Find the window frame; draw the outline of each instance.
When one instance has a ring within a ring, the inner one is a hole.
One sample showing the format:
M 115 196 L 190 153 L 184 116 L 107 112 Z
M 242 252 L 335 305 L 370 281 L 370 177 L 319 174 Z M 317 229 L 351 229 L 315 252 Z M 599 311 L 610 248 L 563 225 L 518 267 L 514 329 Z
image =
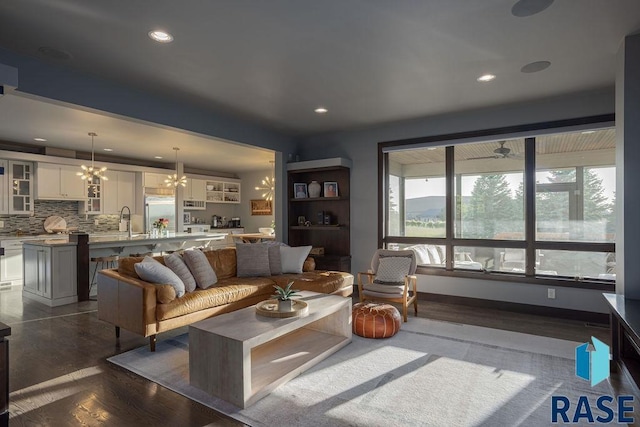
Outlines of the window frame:
M 419 267 L 417 273 L 441 276 L 449 276 L 504 281 L 612 291 L 615 287 L 615 281 L 589 278 L 574 278 L 563 276 L 536 276 L 535 271 L 536 250 L 564 250 L 586 252 L 615 252 L 615 242 L 580 242 L 536 240 L 535 196 L 536 192 L 535 138 L 550 134 L 610 128 L 615 126 L 615 114 L 602 115 L 509 127 L 392 141 L 378 143 L 378 183 L 379 187 L 378 210 L 378 247 L 386 247 L 389 243 L 408 244 L 427 244 L 444 245 L 446 249 L 445 267 Z M 455 209 L 454 185 L 455 181 L 454 156 L 454 145 L 465 142 L 480 142 L 517 137 L 524 137 L 525 144 L 524 175 L 524 208 L 525 236 L 524 240 L 476 239 L 456 238 L 454 233 Z M 446 229 L 444 238 L 389 236 L 388 208 L 389 190 L 387 175 L 389 168 L 389 158 L 388 153 L 400 149 L 415 149 L 429 146 L 446 147 L 445 158 L 446 195 L 445 217 Z M 459 269 L 454 269 L 454 248 L 462 246 L 525 249 L 526 267 L 524 274 L 482 270 L 478 271 Z

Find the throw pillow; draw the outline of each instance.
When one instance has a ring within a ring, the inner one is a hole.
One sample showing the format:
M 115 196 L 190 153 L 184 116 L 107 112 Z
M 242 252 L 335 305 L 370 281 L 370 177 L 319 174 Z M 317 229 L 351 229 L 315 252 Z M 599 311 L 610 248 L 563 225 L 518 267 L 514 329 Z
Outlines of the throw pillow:
M 237 269 L 237 277 L 248 277 L 271 276 L 271 271 L 269 265 L 269 247 L 261 243 L 249 244 L 251 243 L 236 243 Z
M 302 273 L 303 265 L 312 247 L 313 246 L 304 246 L 296 247 L 280 246 L 280 252 L 282 268 L 282 273 Z
M 206 289 L 216 284 L 217 282 L 217 277 L 207 258 L 201 250 L 188 250 L 183 253 L 183 258 L 186 264 L 194 278 L 198 288 Z
M 405 257 L 385 257 L 379 259 L 379 264 L 375 280 L 376 283 L 395 283 L 404 282 L 404 278 L 408 273 L 411 266 L 411 258 Z
M 282 275 L 282 266 L 280 253 L 279 246 L 289 246 L 286 244 L 281 242 L 273 241 L 269 242 L 263 242 L 263 244 L 268 246 L 268 250 L 269 266 L 271 275 Z
M 171 269 L 182 281 L 184 283 L 186 292 L 191 292 L 195 290 L 197 285 L 195 279 L 191 273 L 188 267 L 185 262 L 179 254 L 173 253 L 175 254 L 164 255 L 164 261 L 167 267 Z
M 181 279 L 170 269 L 147 255 L 142 262 L 134 264 L 134 269 L 140 278 L 145 281 L 156 284 L 170 284 L 175 290 L 176 296 L 179 297 L 185 294 L 185 286 Z

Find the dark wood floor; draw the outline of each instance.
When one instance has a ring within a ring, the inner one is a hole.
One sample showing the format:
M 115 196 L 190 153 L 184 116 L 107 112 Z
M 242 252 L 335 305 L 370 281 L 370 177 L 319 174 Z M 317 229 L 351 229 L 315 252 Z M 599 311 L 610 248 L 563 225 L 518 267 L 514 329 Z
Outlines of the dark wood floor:
M 115 340 L 113 327 L 97 319 L 97 302 L 92 301 L 52 308 L 21 298 L 20 288 L 0 291 L 0 321 L 11 326 L 10 355 L 11 426 L 26 425 L 74 426 L 78 425 L 135 426 L 234 426 L 243 425 L 212 410 L 107 362 L 107 357 L 147 344 L 147 340 L 123 330 L 119 342 Z M 463 323 L 585 342 L 593 335 L 606 342 L 610 341 L 608 328 L 589 327 L 580 322 L 448 304 L 419 301 L 419 316 L 451 322 Z M 160 335 L 161 339 L 187 332 L 186 327 Z

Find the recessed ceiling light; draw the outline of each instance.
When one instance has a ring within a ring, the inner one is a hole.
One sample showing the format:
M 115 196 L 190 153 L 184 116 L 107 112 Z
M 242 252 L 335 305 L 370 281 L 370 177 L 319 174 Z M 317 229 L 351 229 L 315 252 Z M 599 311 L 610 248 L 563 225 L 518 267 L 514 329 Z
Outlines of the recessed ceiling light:
M 534 73 L 542 71 L 546 69 L 551 65 L 551 61 L 536 61 L 527 64 L 522 67 L 521 70 L 522 73 Z
M 488 82 L 493 80 L 497 77 L 495 75 L 491 74 L 486 74 L 477 78 L 477 81 L 480 82 Z
M 46 142 L 47 140 L 47 139 L 39 137 L 34 138 L 35 141 L 42 142 Z
M 164 157 L 160 156 L 154 156 L 155 159 L 161 159 Z
M 164 31 L 158 30 L 153 30 L 148 33 L 149 37 L 154 40 L 161 43 L 169 43 L 173 41 L 173 36 L 169 33 Z
M 114 150 L 111 148 L 104 148 L 103 150 L 108 152 L 112 152 Z
M 552 4 L 554 0 L 518 0 L 514 5 L 511 10 L 512 14 L 517 17 L 528 17 L 534 15 L 543 11 L 548 8 Z
M 320 108 L 316 108 L 314 111 L 319 114 L 325 114 L 329 111 L 327 109 L 323 107 L 318 107 Z

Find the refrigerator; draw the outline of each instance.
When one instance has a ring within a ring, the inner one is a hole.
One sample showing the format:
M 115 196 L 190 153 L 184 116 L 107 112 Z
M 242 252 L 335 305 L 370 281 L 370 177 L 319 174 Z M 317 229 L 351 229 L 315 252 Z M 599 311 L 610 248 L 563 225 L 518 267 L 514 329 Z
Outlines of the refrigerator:
M 153 222 L 161 218 L 165 218 L 169 220 L 169 223 L 167 229 L 171 232 L 176 232 L 176 213 L 175 196 L 173 195 L 146 194 L 144 198 L 144 217 L 145 233 L 150 233 L 153 228 Z

